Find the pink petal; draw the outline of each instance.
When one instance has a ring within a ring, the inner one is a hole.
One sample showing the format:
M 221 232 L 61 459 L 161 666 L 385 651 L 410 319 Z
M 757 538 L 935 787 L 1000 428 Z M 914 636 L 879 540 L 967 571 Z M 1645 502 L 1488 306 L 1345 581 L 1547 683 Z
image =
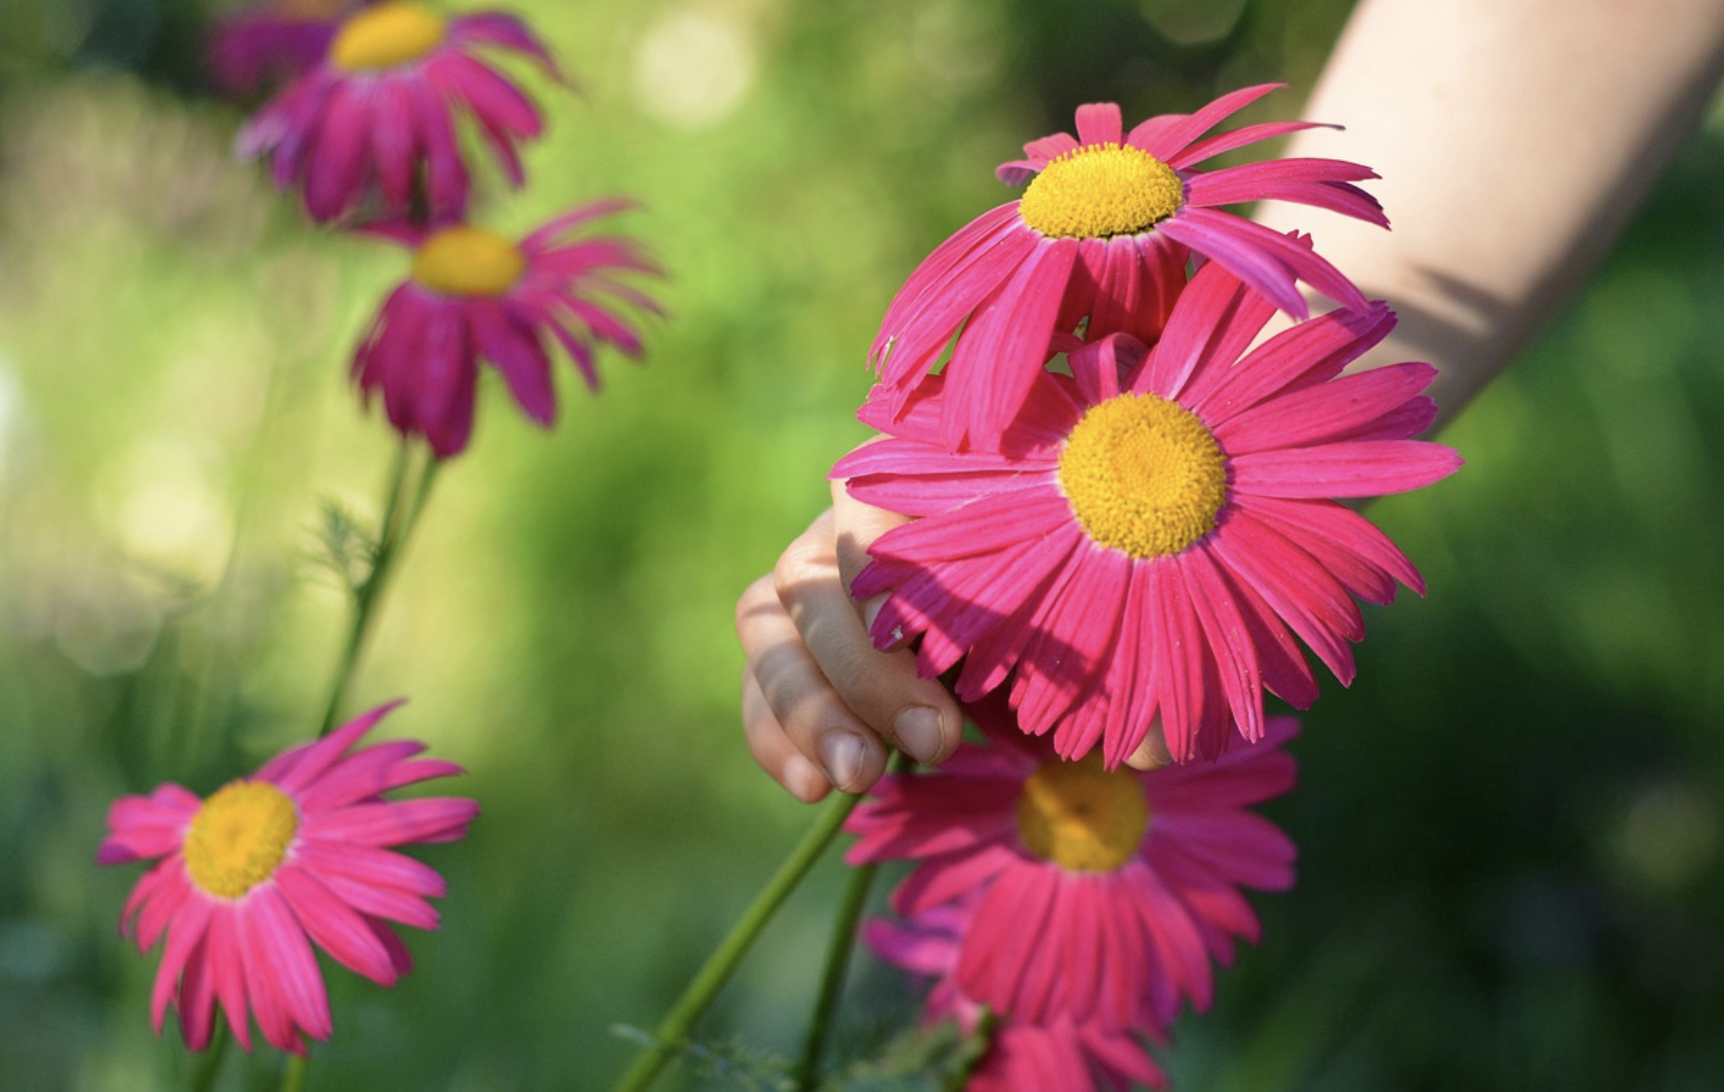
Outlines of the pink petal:
M 520 18 L 505 12 L 486 11 L 467 13 L 451 19 L 449 26 L 449 39 L 456 43 L 478 42 L 492 44 L 524 54 L 537 61 L 546 72 L 560 80 L 566 79 L 545 46 Z
M 1246 355 L 1235 367 L 1213 369 L 1195 379 L 1182 402 L 1214 427 L 1285 391 L 1325 382 L 1340 374 L 1344 367 L 1386 337 L 1396 324 L 1395 314 L 1379 301 L 1362 312 L 1335 310 L 1305 321 L 1279 333 Z
M 1266 140 L 1314 128 L 1341 128 L 1336 126 L 1300 121 L 1279 121 L 1247 125 L 1200 140 L 1187 146 L 1184 150 L 1165 162 L 1176 170 L 1182 171 L 1223 153 Z
M 1332 501 L 1294 501 L 1263 497 L 1242 498 L 1238 503 L 1274 522 L 1284 530 L 1289 526 L 1298 528 L 1306 538 L 1320 537 L 1333 544 L 1333 548 L 1352 555 L 1387 580 L 1397 581 L 1422 596 L 1425 590 L 1424 581 L 1408 557 L 1379 529 L 1359 513 Z M 1392 587 L 1385 590 L 1392 596 Z
M 515 322 L 502 306 L 493 301 L 484 301 L 471 308 L 470 319 L 478 353 L 493 363 L 503 375 L 512 395 L 530 419 L 547 428 L 555 422 L 556 400 L 550 361 L 534 329 Z
M 1048 357 L 1048 347 L 1061 297 L 1079 247 L 1075 239 L 1060 239 L 1034 248 L 1001 286 L 982 301 L 957 344 L 947 368 L 949 390 L 944 403 L 943 430 L 948 446 L 963 447 L 967 442 L 991 451 L 1022 405 Z
M 306 869 L 287 867 L 276 872 L 276 884 L 299 925 L 313 941 L 346 967 L 384 986 L 394 985 L 396 975 L 390 954 L 365 919 L 337 897 Z
M 1253 743 L 1262 736 L 1264 728 L 1263 698 L 1256 654 L 1244 621 L 1224 580 L 1205 551 L 1188 551 L 1171 561 L 1183 578 L 1201 630 L 1203 642 L 1208 648 L 1233 721 L 1240 736 Z M 1205 750 L 1205 758 L 1214 759 L 1220 750 Z
M 1234 486 L 1239 492 L 1294 499 L 1362 497 L 1409 491 L 1435 482 L 1455 472 L 1464 462 L 1451 448 L 1430 442 L 1402 440 L 1344 442 L 1309 448 L 1260 452 L 1229 460 Z
M 1354 660 L 1346 639 L 1358 639 L 1363 633 L 1363 622 L 1346 590 L 1305 553 L 1247 513 L 1235 509 L 1230 519 L 1207 539 L 1216 557 L 1235 577 L 1250 585 L 1328 666 L 1345 686 L 1354 676 Z
M 1242 412 L 1215 426 L 1214 435 L 1231 459 L 1255 452 L 1323 443 L 1360 429 L 1409 402 L 1433 381 L 1437 371 L 1428 364 L 1407 363 L 1376 368 L 1291 392 Z
M 957 899 L 992 882 L 1001 871 L 1022 863 L 1022 859 L 1016 851 L 1001 845 L 989 845 L 973 853 L 953 855 L 923 862 L 893 893 L 892 904 L 900 914 L 915 914 L 931 907 Z
M 1193 205 L 1207 207 L 1267 200 L 1281 200 L 1313 206 L 1385 227 L 1389 225 L 1379 202 L 1367 192 L 1350 183 L 1379 177 L 1368 168 L 1336 159 L 1279 159 L 1225 168 L 1192 176 L 1187 182 L 1187 199 Z
M 212 916 L 207 934 L 204 960 L 228 1024 L 242 1048 L 251 1051 L 250 1022 L 247 988 L 244 969 L 244 959 L 239 949 L 238 931 L 233 909 L 225 907 Z
M 1124 132 L 1120 107 L 1115 103 L 1093 103 L 1079 106 L 1076 111 L 1076 126 L 1079 143 L 1086 145 L 1113 143 L 1122 143 Z
M 449 797 L 425 797 L 399 801 L 355 804 L 336 811 L 307 815 L 301 827 L 302 837 L 381 848 L 405 844 L 452 840 L 463 836 L 467 826 L 480 810 L 477 803 L 469 799 Z
M 375 124 L 373 112 L 362 91 L 346 83 L 338 83 L 332 89 L 319 127 L 310 148 L 305 170 L 305 207 L 312 217 L 320 222 L 336 218 L 357 200 L 363 179 L 365 158 Z
M 235 915 L 239 930 L 239 945 L 245 959 L 245 973 L 258 1023 L 267 1041 L 283 1051 L 303 1052 L 300 1030 L 315 1039 L 327 1039 L 333 1029 L 322 978 L 307 938 L 273 884 L 263 884 L 249 892 L 243 913 Z
M 1138 125 L 1125 137 L 1125 142 L 1141 149 L 1169 165 L 1191 144 L 1211 128 L 1266 94 L 1285 86 L 1281 84 L 1263 84 L 1234 91 L 1216 99 L 1191 115 L 1168 115 L 1151 119 Z

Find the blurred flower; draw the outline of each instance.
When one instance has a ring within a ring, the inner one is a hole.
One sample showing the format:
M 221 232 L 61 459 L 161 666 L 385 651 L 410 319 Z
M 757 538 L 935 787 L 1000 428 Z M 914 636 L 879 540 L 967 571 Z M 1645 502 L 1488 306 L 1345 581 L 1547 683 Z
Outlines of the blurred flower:
M 562 345 L 591 389 L 599 387 L 594 349 L 607 342 L 633 358 L 642 351 L 638 334 L 612 309 L 618 301 L 656 314 L 657 306 L 649 297 L 616 279 L 616 273 L 657 273 L 636 242 L 621 236 L 573 236 L 585 223 L 628 206 L 615 200 L 588 204 L 545 223 L 516 244 L 495 233 L 462 223 L 424 230 L 402 225 L 382 226 L 374 230 L 416 247 L 410 277 L 388 296 L 355 355 L 351 371 L 367 398 L 380 389 L 390 422 L 405 435 L 424 434 L 437 456 L 450 457 L 465 449 L 471 434 L 480 357 L 498 368 L 518 404 L 532 420 L 547 427 L 555 420 L 556 402 L 547 337 Z
M 938 771 L 885 778 L 846 824 L 859 840 L 846 857 L 852 864 L 909 857 L 919 863 L 893 895 L 894 910 L 912 920 L 946 906 L 965 909 L 950 978 L 963 997 L 1022 1022 L 1049 1028 L 1063 1021 L 1109 1034 L 1166 1028 L 1184 998 L 1203 1010 L 1213 995 L 1210 961 L 1231 962 L 1233 937 L 1258 938 L 1258 920 L 1237 888 L 1284 890 L 1292 884 L 1293 843 L 1274 826 L 1245 808 L 1291 788 L 1295 763 L 1281 748 L 1298 730 L 1292 718 L 1273 718 L 1262 743 L 1234 749 L 1214 764 L 1167 767 L 1153 772 L 1104 768 L 1095 756 L 1075 763 L 1060 759 L 1046 741 L 1022 734 L 1000 701 L 969 707 L 988 744 L 965 743 Z
M 1191 115 L 1158 115 L 1125 133 L 1117 104 L 1087 104 L 1076 111 L 1078 138 L 1063 132 L 1025 144 L 1026 159 L 1004 163 L 997 172 L 1006 183 L 1031 182 L 1022 198 L 994 208 L 951 236 L 917 267 L 889 306 L 871 351 L 893 418 L 928 390 L 928 376 L 955 333 L 963 329 L 945 372 L 950 388 L 942 430 L 947 446 L 992 446 L 1021 403 L 1046 358 L 1050 334 L 1074 332 L 1087 318 L 1087 338 L 1124 332 L 1152 344 L 1185 281 L 1186 262 L 1193 252 L 1230 269 L 1290 314 L 1303 319 L 1309 311 L 1294 283 L 1300 279 L 1352 310 L 1366 306 L 1357 288 L 1315 252 L 1266 227 L 1218 210 L 1217 206 L 1276 199 L 1316 206 L 1387 226 L 1378 202 L 1352 183 L 1377 176 L 1368 168 L 1340 160 L 1305 158 L 1249 164 L 1202 172 L 1192 169 L 1215 155 L 1311 126 L 1303 122 L 1259 123 L 1199 140 L 1213 126 L 1280 85 L 1261 85 L 1230 93 Z
M 1107 1030 L 1062 1018 L 1040 1025 L 993 1012 L 987 1049 L 963 1086 L 965 1092 L 1021 1092 L 1026 1089 L 1091 1092 L 1101 1089 L 1124 1092 L 1138 1083 L 1165 1089 L 1166 1078 L 1139 1040 L 1144 1037 L 1161 1042 L 1160 1029 L 1146 1028 L 1142 1032 Z M 968 1032 L 974 1032 L 988 1010 L 963 994 L 954 978 L 969 909 L 945 904 L 903 922 L 870 921 L 865 928 L 865 940 L 884 959 L 907 970 L 937 979 L 924 1010 L 930 1024 L 953 1018 Z
M 1351 597 L 1388 603 L 1397 581 L 1423 594 L 1422 578 L 1404 554 L 1362 516 L 1332 500 L 1411 490 L 1445 477 L 1461 464 L 1451 448 L 1409 439 L 1431 423 L 1436 406 L 1420 392 L 1435 376 L 1429 364 L 1405 363 L 1335 378 L 1393 327 L 1395 317 L 1381 303 L 1310 319 L 1250 349 L 1272 306 L 1217 262 L 1191 280 L 1152 351 L 1124 335 L 1067 345 L 1070 375 L 1038 371 L 1023 413 L 1003 434 L 1001 453 L 948 452 L 940 431 L 941 402 L 958 396 L 937 377 L 928 398 L 897 422 L 878 389 L 860 417 L 890 437 L 849 453 L 832 471 L 865 503 L 920 518 L 877 539 L 851 591 L 860 599 L 891 592 L 871 631 L 880 645 L 920 633 L 919 670 L 933 678 L 964 660 L 954 690 L 970 700 L 1006 684 L 1025 731 L 1052 732 L 1060 754 L 1076 758 L 1102 742 L 1110 768 L 1131 754 L 1159 720 L 1170 752 L 1178 762 L 1222 752 L 1234 723 L 1248 741 L 1262 734 L 1264 688 L 1303 709 L 1316 699 L 1316 682 L 1289 628 L 1347 685 L 1356 671 L 1349 642 L 1363 638 L 1363 619 Z
M 185 1042 L 196 1051 L 209 1045 L 217 1002 L 240 1043 L 250 1050 L 249 1009 L 267 1041 L 282 1050 L 304 1052 L 302 1034 L 325 1040 L 333 1028 L 313 942 L 344 966 L 387 987 L 411 967 L 411 957 L 389 921 L 434 930 L 439 918 L 426 899 L 445 893 L 439 874 L 389 847 L 459 839 L 479 810 L 475 801 L 447 796 L 387 802 L 387 790 L 462 772 L 453 762 L 411 758 L 424 748 L 414 741 L 393 741 L 349 751 L 393 706 L 384 706 L 351 721 L 323 739 L 285 751 L 252 776 L 233 781 L 202 800 L 178 785 L 163 785 L 148 796 L 122 797 L 109 812 L 109 832 L 96 857 L 101 864 L 118 864 L 161 858 L 141 877 L 122 912 L 121 927 L 145 952 L 167 936 L 152 995 L 152 1018 L 159 1034 L 169 1004 L 178 1012 Z
M 206 60 L 217 88 L 230 96 L 240 97 L 256 93 L 277 82 L 294 79 L 312 70 L 321 62 L 344 17 L 377 0 L 270 0 L 249 9 L 218 16 L 212 23 L 205 44 Z
M 469 197 L 470 179 L 458 145 L 453 118 L 458 110 L 471 116 L 513 185 L 525 180 L 516 143 L 539 135 L 543 125 L 536 107 L 517 87 L 473 54 L 487 45 L 529 56 L 555 77 L 555 61 L 519 18 L 494 11 L 446 18 L 419 4 L 389 0 L 351 14 L 335 31 L 324 56 L 314 68 L 267 102 L 242 130 L 236 143 L 242 155 L 268 157 L 274 182 L 283 189 L 301 186 L 306 211 L 320 223 L 359 210 L 366 200 L 383 199 L 379 219 L 417 212 L 429 217 L 462 215 Z M 426 208 L 409 209 L 421 197 Z

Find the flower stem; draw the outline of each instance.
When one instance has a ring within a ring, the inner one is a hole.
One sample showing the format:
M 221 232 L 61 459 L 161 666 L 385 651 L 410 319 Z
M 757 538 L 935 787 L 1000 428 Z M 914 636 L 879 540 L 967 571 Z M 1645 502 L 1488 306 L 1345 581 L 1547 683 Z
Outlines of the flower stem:
M 220 1070 L 230 1038 L 225 1022 L 217 1020 L 214 1025 L 211 1042 L 207 1050 L 199 1056 L 194 1064 L 190 1087 L 193 1092 L 208 1092 L 213 1087 Z
M 799 1092 L 812 1092 L 817 1087 L 822 1057 L 842 992 L 857 927 L 878 868 L 878 864 L 870 863 L 853 869 L 834 923 L 819 995 L 811 1018 L 802 1056 L 794 1078 L 794 1088 Z
M 377 611 L 377 607 L 394 562 L 422 513 L 440 464 L 440 460 L 432 459 L 421 470 L 416 484 L 409 488 L 411 461 L 409 443 L 404 439 L 394 463 L 377 544 L 369 572 L 353 588 L 353 616 L 343 654 L 330 687 L 328 700 L 318 737 L 326 735 L 336 726 L 347 691 Z
M 733 973 L 774 914 L 830 844 L 861 797 L 838 794 L 807 833 L 697 973 L 654 1032 L 654 1045 L 644 1053 L 613 1087 L 612 1092 L 642 1092 L 685 1043 L 691 1029 Z
M 799 1092 L 812 1092 L 818 1085 L 820 1068 L 830 1031 L 840 1000 L 858 925 L 878 869 L 878 864 L 870 863 L 853 869 L 835 919 L 820 989 L 805 1040 L 803 1053 L 794 1076 L 794 1088 Z M 902 751 L 893 753 L 892 773 L 903 774 L 911 764 Z
M 289 1054 L 284 1068 L 281 1092 L 305 1092 L 309 1063 L 309 1056 L 305 1054 Z

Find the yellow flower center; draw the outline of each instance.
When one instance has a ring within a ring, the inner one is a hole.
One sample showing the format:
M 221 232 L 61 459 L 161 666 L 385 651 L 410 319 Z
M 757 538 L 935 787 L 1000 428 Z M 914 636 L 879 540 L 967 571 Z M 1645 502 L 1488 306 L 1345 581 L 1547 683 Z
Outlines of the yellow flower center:
M 1130 770 L 1105 770 L 1099 753 L 1093 752 L 1076 762 L 1054 759 L 1044 763 L 1025 782 L 1016 806 L 1016 819 L 1021 839 L 1031 853 L 1073 872 L 1110 872 L 1119 869 L 1136 854 L 1148 827 L 1150 812 L 1147 797 L 1137 776 Z
M 269 782 L 243 779 L 232 782 L 206 798 L 192 822 L 184 842 L 183 854 L 189 878 L 207 895 L 236 900 L 258 884 L 270 878 L 282 862 L 299 825 L 298 808 L 286 794 Z
M 1109 143 L 1083 146 L 1057 157 L 1033 179 L 1020 200 L 1020 214 L 1025 223 L 1047 237 L 1103 238 L 1141 233 L 1176 213 L 1184 203 L 1184 185 L 1172 168 L 1149 154 L 1132 146 Z
M 519 248 L 502 236 L 486 230 L 462 225 L 437 230 L 419 247 L 412 260 L 411 275 L 414 280 L 440 293 L 459 296 L 493 297 L 503 294 L 518 281 L 526 266 L 526 259 Z
M 387 69 L 415 60 L 431 52 L 444 38 L 446 20 L 419 4 L 393 0 L 357 12 L 343 22 L 330 47 L 329 60 L 336 68 L 349 73 Z
M 1176 403 L 1152 394 L 1123 394 L 1091 407 L 1068 437 L 1059 461 L 1059 481 L 1075 516 L 1092 541 L 1142 559 L 1176 554 L 1213 530 L 1226 498 L 1226 459 L 1212 434 L 1193 413 Z

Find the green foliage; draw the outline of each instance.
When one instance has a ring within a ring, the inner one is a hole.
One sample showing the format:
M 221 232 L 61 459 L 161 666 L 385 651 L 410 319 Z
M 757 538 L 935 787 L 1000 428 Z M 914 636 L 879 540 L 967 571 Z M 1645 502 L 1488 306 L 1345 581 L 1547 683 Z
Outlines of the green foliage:
M 852 416 L 870 381 L 863 357 L 889 295 L 932 244 L 1005 196 L 990 171 L 1086 101 L 1117 96 L 1131 114 L 1185 109 L 1226 87 L 1285 77 L 1296 86 L 1248 120 L 1291 114 L 1345 15 L 1343 0 L 1046 4 L 1031 0 L 869 0 L 705 6 L 522 3 L 586 93 L 526 77 L 552 119 L 518 197 L 482 176 L 487 212 L 506 231 L 602 194 L 637 194 L 644 206 L 625 220 L 671 271 L 643 368 L 606 358 L 596 399 L 563 370 L 559 425 L 541 433 L 488 385 L 472 450 L 450 466 L 400 567 L 352 703 L 412 698 L 389 724 L 472 771 L 460 786 L 486 809 L 468 841 L 423 852 L 450 882 L 440 932 L 410 936 L 417 969 L 390 991 L 328 965 L 338 1032 L 312 1066 L 316 1092 L 387 1088 L 487 1092 L 602 1087 L 633 1053 L 608 1026 L 652 1023 L 810 817 L 755 770 L 737 727 L 734 597 L 826 503 L 826 468 L 863 435 Z M 1446 437 L 1470 462 L 1451 482 L 1373 510 L 1428 575 L 1431 596 L 1372 613 L 1353 689 L 1328 684 L 1297 745 L 1302 787 L 1273 811 L 1302 848 L 1298 889 L 1263 901 L 1264 938 L 1220 978 L 1214 1011 L 1179 1023 L 1165 1061 L 1178 1089 L 1698 1091 L 1724 1071 L 1724 570 L 1717 561 L 1724 502 L 1724 121 L 1716 119 L 1661 186 L 1598 281 Z M 110 801 L 170 779 L 201 793 L 312 730 L 344 626 L 345 589 L 364 569 L 394 438 L 346 383 L 347 355 L 402 263 L 393 249 L 312 231 L 229 146 L 242 115 L 193 93 L 182 2 L 134 34 L 113 29 L 152 4 L 0 4 L 9 58 L 0 105 L 0 1089 L 119 1092 L 186 1087 L 191 1065 L 172 1028 L 157 1042 L 146 1016 L 153 963 L 115 940 L 114 924 L 135 872 L 90 864 Z M 807 1017 L 837 870 L 793 898 L 707 1025 L 706 1063 L 769 1087 Z M 912 1041 L 845 1074 L 865 1087 L 909 1087 L 962 1058 Z M 276 1060 L 230 1052 L 217 1088 L 271 1087 Z

